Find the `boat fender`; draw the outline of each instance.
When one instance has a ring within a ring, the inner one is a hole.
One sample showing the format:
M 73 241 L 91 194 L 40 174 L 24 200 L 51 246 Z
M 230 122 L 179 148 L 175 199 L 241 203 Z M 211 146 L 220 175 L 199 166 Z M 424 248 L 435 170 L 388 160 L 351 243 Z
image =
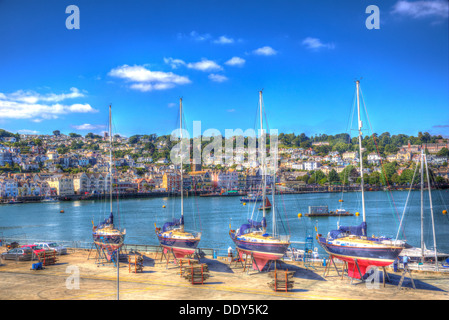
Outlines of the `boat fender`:
M 266 233 L 261 236 L 265 237 L 268 237 L 269 235 L 270 234 Z

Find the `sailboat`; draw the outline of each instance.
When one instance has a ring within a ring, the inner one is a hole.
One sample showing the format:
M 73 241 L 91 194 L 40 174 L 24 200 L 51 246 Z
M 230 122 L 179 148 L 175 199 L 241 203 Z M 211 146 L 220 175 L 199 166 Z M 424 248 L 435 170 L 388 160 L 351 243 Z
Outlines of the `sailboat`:
M 262 207 L 263 217 L 261 221 L 257 221 L 252 219 L 248 219 L 248 223 L 243 224 L 236 230 L 230 230 L 229 233 L 231 238 L 235 244 L 241 259 L 243 254 L 251 256 L 253 260 L 253 269 L 261 271 L 268 261 L 278 260 L 284 256 L 290 244 L 290 236 L 276 235 L 276 217 L 275 213 L 274 188 L 275 185 L 273 181 L 272 208 L 273 206 L 272 225 L 272 234 L 267 234 L 267 229 L 266 210 L 265 206 Z M 262 179 L 263 183 L 262 192 L 262 199 L 266 199 L 266 166 L 264 154 L 265 142 L 264 137 L 262 101 L 262 90 L 259 93 L 261 140 L 262 142 L 260 147 L 262 160 L 261 162 L 262 168 Z M 277 158 L 272 163 L 274 167 L 274 173 L 276 169 Z
M 410 246 L 406 248 L 401 252 L 400 256 L 405 256 L 409 257 L 411 262 L 419 262 L 425 264 L 426 262 L 433 261 L 435 264 L 435 270 L 438 271 L 438 262 L 449 258 L 449 254 L 440 252 L 437 251 L 437 245 L 436 241 L 435 228 L 431 190 L 430 180 L 427 162 L 427 157 L 423 150 L 421 150 L 421 155 L 420 159 L 421 167 L 421 181 L 420 185 L 421 201 L 421 247 L 419 248 Z M 431 217 L 433 234 L 434 249 L 428 249 L 424 241 L 424 165 L 426 168 L 427 179 L 428 187 L 429 197 Z M 398 232 L 402 225 L 403 216 L 400 225 Z M 413 180 L 410 185 L 413 186 Z M 405 207 L 404 212 L 405 214 Z
M 110 149 L 110 155 L 109 176 L 110 182 L 109 186 L 110 206 L 110 215 L 104 221 L 93 227 L 92 233 L 94 242 L 98 247 L 100 249 L 105 251 L 108 261 L 111 261 L 112 257 L 117 255 L 118 251 L 123 245 L 126 233 L 125 229 L 122 230 L 114 225 L 114 216 L 112 206 L 112 191 L 113 187 L 112 170 L 112 136 L 111 113 L 111 106 L 109 106 L 109 127 Z
M 180 180 L 181 202 L 181 218 L 175 218 L 171 221 L 166 222 L 161 228 L 157 228 L 155 223 L 156 230 L 155 230 L 160 244 L 163 248 L 165 253 L 172 252 L 176 258 L 182 258 L 195 252 L 201 238 L 201 232 L 187 232 L 184 228 L 184 203 L 183 199 L 184 195 L 183 184 L 182 155 L 180 158 L 180 173 L 181 177 Z M 183 134 L 182 133 L 182 98 L 180 98 L 180 140 L 182 145 Z M 182 147 L 180 149 L 181 152 Z
M 370 266 L 384 267 L 392 264 L 397 258 L 404 248 L 403 242 L 391 241 L 385 241 L 386 239 L 382 237 L 367 237 L 367 228 L 365 206 L 363 168 L 362 153 L 362 123 L 360 113 L 360 99 L 359 95 L 360 89 L 360 81 L 356 80 L 358 122 L 358 129 L 359 133 L 358 138 L 359 143 L 361 187 L 363 222 L 358 226 L 340 226 L 337 230 L 333 230 L 328 233 L 327 238 L 318 234 L 317 239 L 322 248 L 333 258 L 337 258 L 346 262 L 348 266 L 348 276 L 352 278 L 361 279 L 366 273 L 367 268 Z
M 268 197 L 265 198 L 265 202 L 261 207 L 260 205 L 259 210 L 271 210 L 272 206 L 270 201 L 269 201 Z

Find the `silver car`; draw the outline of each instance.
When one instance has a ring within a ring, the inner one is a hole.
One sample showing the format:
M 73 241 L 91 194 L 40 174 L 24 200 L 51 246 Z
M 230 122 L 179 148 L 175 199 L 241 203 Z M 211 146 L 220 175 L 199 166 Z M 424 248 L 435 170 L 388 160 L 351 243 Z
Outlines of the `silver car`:
M 31 260 L 32 258 L 33 253 L 31 249 L 25 248 L 15 248 L 1 254 L 1 258 L 5 260 L 19 260 L 23 261 L 27 260 Z
M 59 245 L 55 242 L 37 242 L 33 244 L 36 245 L 46 250 L 52 250 L 56 251 L 58 255 L 62 255 L 67 254 L 67 248 L 61 245 Z

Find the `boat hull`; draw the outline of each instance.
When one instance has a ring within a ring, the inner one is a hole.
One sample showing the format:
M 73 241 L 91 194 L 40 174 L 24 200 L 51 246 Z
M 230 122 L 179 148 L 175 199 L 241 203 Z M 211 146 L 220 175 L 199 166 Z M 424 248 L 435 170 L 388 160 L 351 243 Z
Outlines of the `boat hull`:
M 125 237 L 125 234 L 105 234 L 93 232 L 93 240 L 96 245 L 101 249 L 105 251 L 107 258 L 108 261 L 111 261 L 112 256 L 123 246 Z
M 331 256 L 339 259 L 348 263 L 348 273 L 349 277 L 360 279 L 365 275 L 367 270 L 370 266 L 383 267 L 391 265 L 396 260 L 403 249 L 402 247 L 382 246 L 378 246 L 374 247 L 370 246 L 365 247 L 347 246 L 337 245 L 332 243 L 328 243 L 325 238 L 319 238 L 318 241 L 322 248 Z
M 182 258 L 188 255 L 194 254 L 199 243 L 200 239 L 184 239 L 165 237 L 161 235 L 158 235 L 158 239 L 160 244 L 164 249 L 164 253 L 171 251 L 173 252 L 176 258 Z
M 270 242 L 257 243 L 249 241 L 240 240 L 230 235 L 239 253 L 241 260 L 243 254 L 252 255 L 254 259 L 253 265 L 253 269 L 261 271 L 267 263 L 269 261 L 277 260 L 282 258 L 285 254 L 288 248 L 289 243 L 276 241 Z

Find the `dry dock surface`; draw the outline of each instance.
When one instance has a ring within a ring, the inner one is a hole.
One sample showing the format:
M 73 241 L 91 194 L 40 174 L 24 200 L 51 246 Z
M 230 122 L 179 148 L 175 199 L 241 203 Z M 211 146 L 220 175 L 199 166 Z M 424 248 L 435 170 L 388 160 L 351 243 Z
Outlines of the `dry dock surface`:
M 311 268 L 307 269 L 300 262 L 285 262 L 284 267 L 294 272 L 294 288 L 288 292 L 275 292 L 267 284 L 272 280 L 266 272 L 244 271 L 242 266 L 229 266 L 226 258 L 215 260 L 209 257 L 202 258 L 201 263 L 208 263 L 210 276 L 204 284 L 193 285 L 179 275 L 180 267 L 160 261 L 160 254 L 156 258 L 154 253 L 142 253 L 144 257 L 143 273 L 129 273 L 128 263 L 122 262 L 120 266 L 120 299 L 129 300 L 278 300 L 339 300 L 391 300 L 395 299 L 408 300 L 449 300 L 449 273 L 412 272 L 416 290 L 412 288 L 410 278 L 405 278 L 402 290 L 397 288 L 402 273 L 388 271 L 391 282 L 384 286 L 381 279 L 377 287 L 363 283 L 356 284 L 346 277 L 338 276 L 333 267 L 327 277 L 323 277 L 324 267 L 316 265 L 315 269 Z M 43 270 L 31 270 L 31 265 L 36 261 L 19 261 L 3 260 L 0 269 L 0 300 L 108 300 L 117 298 L 116 268 L 112 266 L 97 266 L 93 252 L 78 250 L 61 256 L 55 265 L 46 266 Z M 5 248 L 0 248 L 1 253 Z

